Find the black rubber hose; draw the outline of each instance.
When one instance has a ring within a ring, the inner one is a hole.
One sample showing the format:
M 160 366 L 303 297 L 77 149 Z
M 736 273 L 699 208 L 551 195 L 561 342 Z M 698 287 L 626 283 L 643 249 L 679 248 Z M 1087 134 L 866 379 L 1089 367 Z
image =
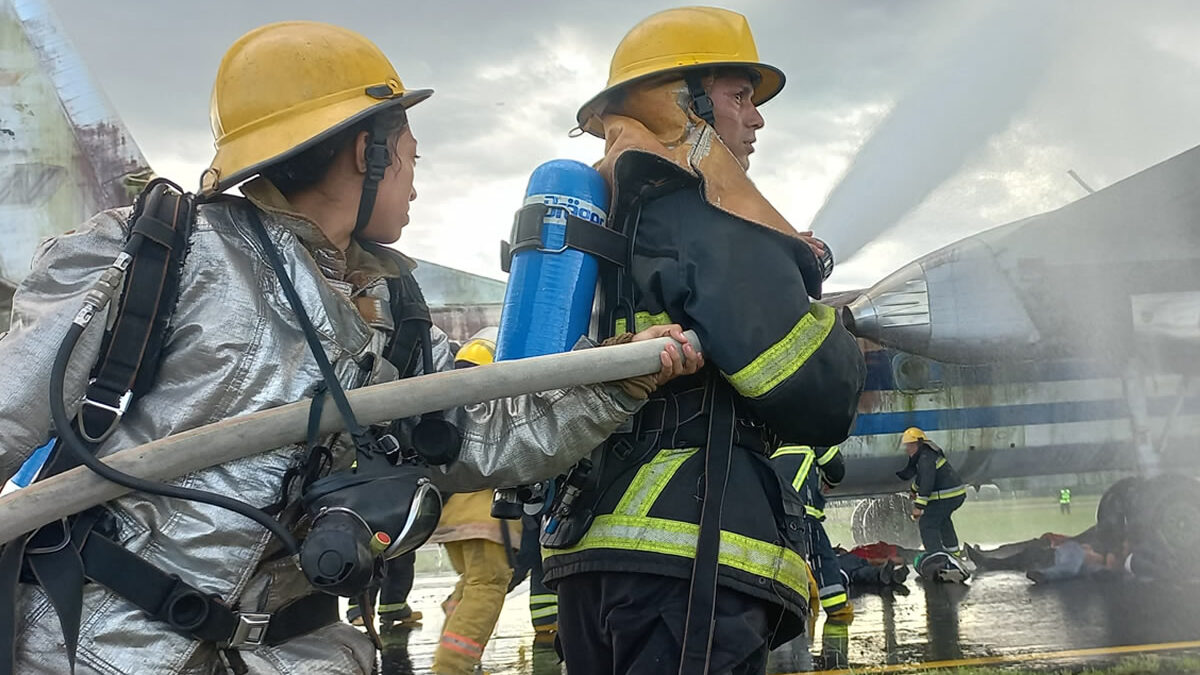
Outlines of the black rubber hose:
M 64 385 L 68 363 L 77 343 L 85 328 L 78 323 L 72 323 L 55 357 L 50 380 L 50 403 L 52 419 L 60 441 L 71 451 L 82 464 L 105 479 L 136 491 L 209 504 L 231 511 L 254 521 L 266 528 L 283 544 L 291 555 L 299 554 L 299 546 L 294 536 L 279 522 L 261 510 L 239 500 L 210 492 L 180 487 L 134 477 L 112 468 L 98 459 L 77 435 L 65 408 L 64 397 Z

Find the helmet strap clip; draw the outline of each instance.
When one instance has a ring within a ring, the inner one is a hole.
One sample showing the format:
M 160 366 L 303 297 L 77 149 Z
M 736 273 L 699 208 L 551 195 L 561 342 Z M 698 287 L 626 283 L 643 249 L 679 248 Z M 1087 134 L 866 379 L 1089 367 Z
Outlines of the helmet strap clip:
M 713 101 L 702 85 L 699 74 L 692 72 L 685 75 L 685 79 L 692 102 L 693 112 L 715 130 L 715 119 Z
M 358 235 L 364 230 L 370 219 L 376 199 L 379 184 L 385 176 L 386 170 L 391 163 L 391 154 L 387 144 L 386 134 L 377 118 L 368 133 L 367 144 L 364 155 L 366 165 L 361 196 L 353 234 Z

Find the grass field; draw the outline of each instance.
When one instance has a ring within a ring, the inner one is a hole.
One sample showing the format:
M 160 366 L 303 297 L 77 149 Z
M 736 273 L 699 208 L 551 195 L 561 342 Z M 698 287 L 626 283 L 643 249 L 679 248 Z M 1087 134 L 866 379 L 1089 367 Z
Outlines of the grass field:
M 974 544 L 993 545 L 1021 541 L 1037 537 L 1047 532 L 1075 535 L 1094 525 L 1099 495 L 1084 495 L 1073 498 L 1071 514 L 1061 514 L 1056 497 L 1007 499 L 1003 498 L 986 501 L 969 501 L 954 514 L 954 521 L 961 540 Z M 853 546 L 850 525 L 854 502 L 849 502 L 830 506 L 825 527 L 832 543 Z

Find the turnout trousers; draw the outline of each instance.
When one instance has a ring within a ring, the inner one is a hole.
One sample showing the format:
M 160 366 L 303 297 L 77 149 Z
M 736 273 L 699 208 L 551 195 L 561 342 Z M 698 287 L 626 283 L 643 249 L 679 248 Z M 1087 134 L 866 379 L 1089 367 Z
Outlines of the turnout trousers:
M 645 573 L 592 572 L 568 576 L 558 582 L 559 608 L 559 644 L 570 675 L 674 675 L 679 669 L 690 584 L 688 580 Z M 770 628 L 766 603 L 756 598 L 724 588 L 718 588 L 710 673 L 724 675 L 762 675 L 766 669 Z
M 958 552 L 960 545 L 952 520 L 952 513 L 962 506 L 965 501 L 965 495 L 959 495 L 948 499 L 931 500 L 918 521 L 918 525 L 923 546 L 927 553 L 942 551 L 954 554 Z
M 433 672 L 442 675 L 470 674 L 474 672 L 500 615 L 512 572 L 505 546 L 486 539 L 471 539 L 444 543 L 453 566 L 460 576 L 452 594 L 443 605 L 447 615 L 433 660 Z
M 821 521 L 807 516 L 805 522 L 809 538 L 809 562 L 817 582 L 821 607 L 828 613 L 834 612 L 845 606 L 848 600 L 841 569 L 836 555 Z

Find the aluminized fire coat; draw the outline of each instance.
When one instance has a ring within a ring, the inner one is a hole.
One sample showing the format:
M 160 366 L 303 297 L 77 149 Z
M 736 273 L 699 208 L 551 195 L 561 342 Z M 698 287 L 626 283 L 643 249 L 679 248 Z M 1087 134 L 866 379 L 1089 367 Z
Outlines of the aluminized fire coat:
M 180 295 L 155 388 L 136 402 L 99 454 L 103 455 L 222 419 L 308 398 L 322 377 L 280 287 L 247 223 L 248 201 L 232 199 L 201 206 L 183 272 Z M 12 329 L 0 342 L 0 477 L 11 477 L 26 455 L 51 435 L 47 392 L 52 359 L 86 289 L 115 257 L 125 240 L 126 210 L 103 212 L 75 231 L 44 243 L 15 298 Z M 107 504 L 116 515 L 123 545 L 157 566 L 249 612 L 270 612 L 288 601 L 313 592 L 293 559 L 268 560 L 279 547 L 262 527 L 238 515 L 208 505 L 136 493 Z M 464 438 L 460 460 L 448 469 L 434 472 L 442 491 L 468 491 L 544 478 L 564 470 L 606 438 L 639 405 L 614 386 L 600 385 L 554 391 L 467 406 L 448 413 Z M 366 322 L 349 296 L 367 294 L 388 303 L 385 275 L 397 265 L 353 245 L 347 255 L 331 248 L 312 223 L 278 208 L 262 207 L 262 216 L 343 386 L 350 388 L 396 379 L 396 370 L 380 356 L 388 332 Z M 221 670 L 214 645 L 198 643 L 149 618 L 131 604 L 94 583 L 85 587 L 77 673 L 209 673 Z M 374 667 L 374 648 L 356 628 L 336 623 L 283 645 L 242 651 L 253 673 L 367 673 Z M 303 446 L 289 446 L 187 475 L 174 483 L 237 497 L 259 507 L 276 502 L 285 470 L 301 461 Z M 24 586 L 18 606 L 18 673 L 68 673 L 59 621 L 39 587 Z M 75 410 L 98 350 L 102 322 L 96 320 L 82 338 L 67 373 L 68 410 Z M 453 368 L 445 334 L 434 328 L 434 357 L 438 371 Z M 336 469 L 348 467 L 353 453 L 344 442 L 334 440 Z

